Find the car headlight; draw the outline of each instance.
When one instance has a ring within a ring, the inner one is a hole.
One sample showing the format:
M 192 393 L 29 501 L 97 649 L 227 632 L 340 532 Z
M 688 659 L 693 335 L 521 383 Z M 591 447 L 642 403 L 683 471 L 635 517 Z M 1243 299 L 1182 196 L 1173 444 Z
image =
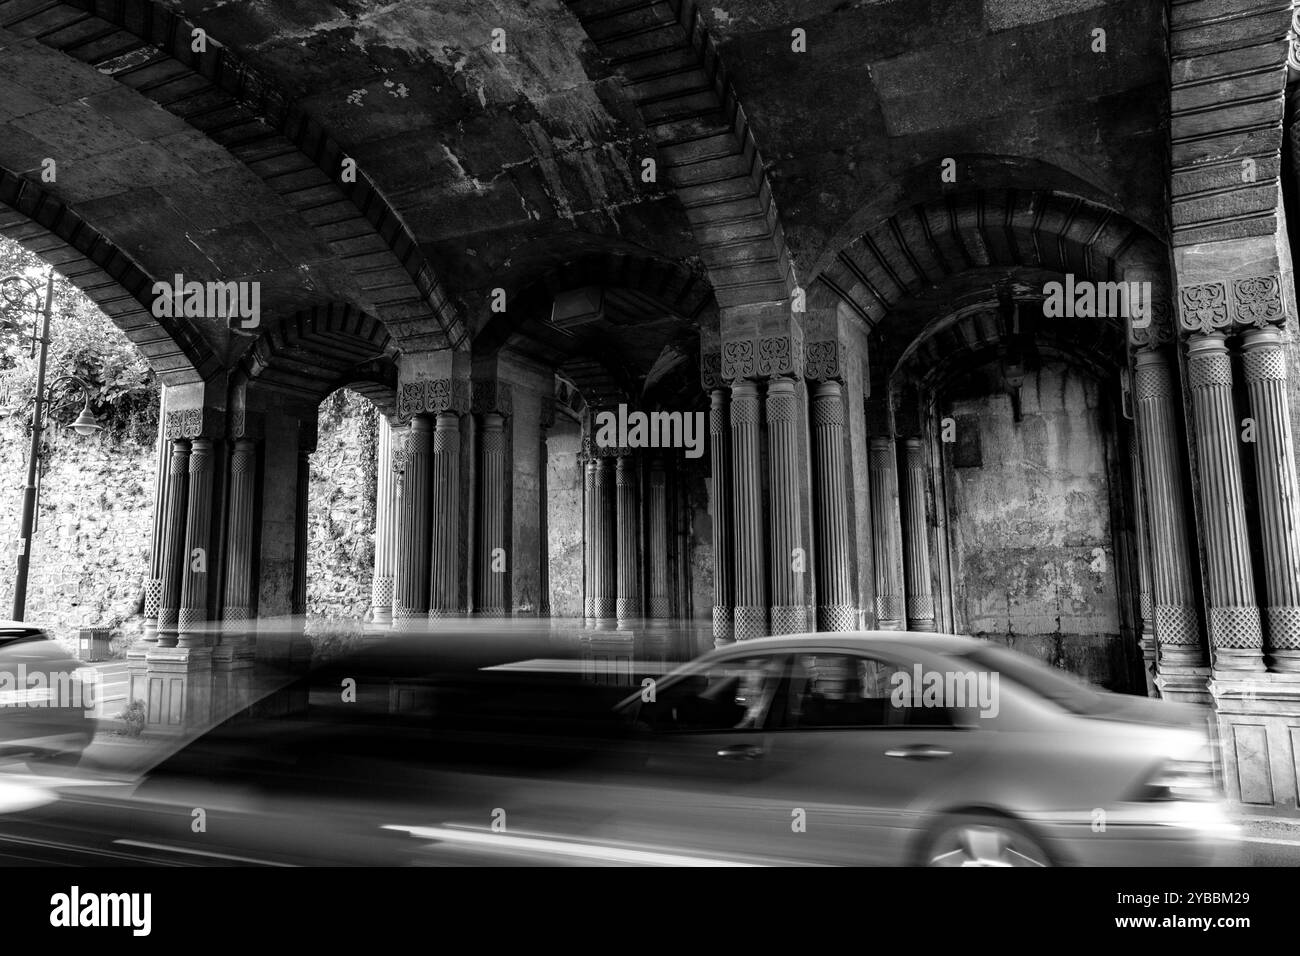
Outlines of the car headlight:
M 1164 801 L 1209 800 L 1218 799 L 1219 793 L 1215 756 L 1212 746 L 1207 744 L 1193 753 L 1182 757 L 1165 760 L 1141 786 L 1137 799 L 1144 801 Z

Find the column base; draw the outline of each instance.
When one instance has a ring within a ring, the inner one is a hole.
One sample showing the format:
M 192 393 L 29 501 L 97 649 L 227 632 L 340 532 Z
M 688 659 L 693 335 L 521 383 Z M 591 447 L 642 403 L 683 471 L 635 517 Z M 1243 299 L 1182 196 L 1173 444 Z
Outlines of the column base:
M 159 647 L 147 654 L 146 732 L 177 734 L 206 728 L 211 718 L 213 660 L 211 650 L 204 648 Z
M 858 629 L 857 623 L 858 611 L 851 605 L 818 605 L 816 609 L 817 629 L 824 632 L 850 632 Z
M 1210 667 L 1179 665 L 1168 661 L 1162 657 L 1157 667 L 1157 674 L 1152 681 L 1163 699 L 1175 702 L 1209 705 L 1211 700 L 1207 685 L 1210 675 Z
M 734 610 L 735 637 L 737 641 L 766 636 L 769 634 L 767 608 L 763 606 L 736 606 Z
M 770 608 L 771 631 L 773 635 L 804 633 L 808 631 L 808 608 L 803 605 L 775 605 Z
M 1300 674 L 1300 650 L 1270 650 L 1266 655 L 1269 670 L 1276 672 Z
M 907 623 L 907 630 L 919 632 L 935 632 L 937 629 L 934 619 L 909 619 Z
M 583 680 L 601 685 L 630 686 L 634 683 L 633 665 L 635 648 L 635 638 L 633 634 L 609 629 L 604 629 L 581 637 L 582 645 L 580 652 Z
M 1296 727 L 1300 725 L 1300 676 L 1288 673 L 1245 674 L 1238 676 L 1216 672 L 1209 686 L 1217 718 L 1225 791 L 1228 798 L 1251 808 L 1293 817 L 1299 816 L 1297 784 L 1300 779 L 1300 747 L 1296 746 Z
M 725 646 L 735 642 L 735 627 L 732 607 L 715 605 L 712 610 L 712 635 L 715 648 Z

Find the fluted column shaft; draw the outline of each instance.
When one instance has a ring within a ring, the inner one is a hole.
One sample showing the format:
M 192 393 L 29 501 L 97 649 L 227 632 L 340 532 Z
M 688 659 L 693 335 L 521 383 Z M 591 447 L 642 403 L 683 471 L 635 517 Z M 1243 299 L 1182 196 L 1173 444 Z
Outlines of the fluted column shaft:
M 760 409 L 757 386 L 753 382 L 743 381 L 733 387 L 730 419 L 731 433 L 731 459 L 734 499 L 735 610 L 734 615 L 735 637 L 739 641 L 769 634 L 766 593 L 764 555 L 763 510 L 759 437 Z
M 399 519 L 393 458 L 393 434 L 391 425 L 385 416 L 379 415 L 377 426 L 376 481 L 376 513 L 374 573 L 372 579 L 372 620 L 376 625 L 391 626 L 394 591 L 393 568 Z
M 1197 666 L 1205 664 L 1192 577 L 1192 556 L 1183 483 L 1180 474 L 1181 457 L 1177 436 L 1174 383 L 1168 355 L 1164 350 L 1145 350 L 1135 356 L 1134 387 L 1146 507 L 1145 516 L 1150 545 L 1152 588 L 1152 618 L 1162 664 Z
M 1146 516 L 1145 485 L 1142 474 L 1141 448 L 1135 431 L 1130 436 L 1130 446 L 1131 472 L 1133 476 L 1135 548 L 1137 555 L 1138 581 L 1138 628 L 1149 694 L 1153 686 L 1152 681 L 1157 657 L 1157 646 L 1153 618 L 1151 556 Z
M 618 550 L 616 616 L 619 629 L 631 628 L 641 615 L 641 566 L 638 531 L 640 510 L 637 460 L 626 453 L 617 459 L 616 473 L 617 503 L 617 533 Z
M 421 414 L 413 417 L 408 427 L 402 477 L 400 534 L 394 571 L 395 581 L 394 625 L 399 628 L 413 628 L 416 618 L 427 616 L 430 552 L 429 488 L 431 465 L 431 422 L 428 416 Z
M 734 615 L 734 581 L 732 499 L 732 474 L 728 439 L 730 431 L 727 390 L 719 388 L 711 391 L 710 426 L 712 539 L 714 579 L 713 634 L 715 646 L 731 643 L 735 638 Z
M 502 616 L 506 614 L 505 599 L 505 580 L 509 572 L 505 549 L 504 528 L 506 500 L 505 445 L 504 419 L 501 414 L 489 412 L 482 415 L 478 477 L 480 489 L 478 568 L 478 591 L 475 613 L 487 616 Z
M 1188 342 L 1188 370 L 1198 445 L 1198 468 L 1202 491 L 1208 571 L 1212 642 L 1215 668 L 1263 670 L 1261 620 L 1255 598 L 1238 447 L 1238 436 L 1232 397 L 1232 368 L 1223 334 L 1193 335 Z
M 799 444 L 800 408 L 795 382 L 788 379 L 774 379 L 768 384 L 767 397 L 769 486 L 771 600 L 771 629 L 774 634 L 800 633 L 807 630 L 807 610 L 804 600 L 804 583 L 808 556 L 802 553 L 799 492 Z
M 668 557 L 669 526 L 666 474 L 661 460 L 654 459 L 649 474 L 648 527 L 648 562 L 649 594 L 647 604 L 647 616 L 656 621 L 665 622 L 671 615 Z
M 451 616 L 462 610 L 458 591 L 459 573 L 459 497 L 460 417 L 454 411 L 443 411 L 437 414 L 432 443 L 431 511 L 431 542 L 430 617 Z
M 596 627 L 596 568 L 597 540 L 596 533 L 598 508 L 597 491 L 597 460 L 589 457 L 582 465 L 584 477 L 584 610 L 585 627 L 592 628 Z
M 903 497 L 903 520 L 906 534 L 905 549 L 905 582 L 906 592 L 905 609 L 908 629 L 915 631 L 936 631 L 935 607 L 930 569 L 929 536 L 926 512 L 926 491 L 928 484 L 928 471 L 924 445 L 920 438 L 912 437 L 904 441 L 905 493 Z
M 868 464 L 873 524 L 873 546 L 876 591 L 875 604 L 878 627 L 883 630 L 903 630 L 905 626 L 904 583 L 896 455 L 894 439 L 877 435 L 869 440 Z
M 244 621 L 249 620 L 252 590 L 253 526 L 255 492 L 256 456 L 256 443 L 250 439 L 242 438 L 235 441 L 230 460 L 230 480 L 227 507 L 228 517 L 225 573 L 222 614 L 223 621 Z
M 158 641 L 158 623 L 162 594 L 162 569 L 165 546 L 165 523 L 172 444 L 166 437 L 165 429 L 167 397 L 165 388 L 160 400 L 159 425 L 156 446 L 156 462 L 150 562 L 149 574 L 145 582 L 144 620 L 141 641 L 152 644 Z
M 195 437 L 191 443 L 189 462 L 189 479 L 182 600 L 178 624 L 178 647 L 202 647 L 209 643 L 203 627 L 208 618 L 208 576 L 209 560 L 214 557 L 208 554 L 211 526 L 214 458 L 212 439 Z
M 1251 413 L 1255 421 L 1255 459 L 1265 564 L 1266 610 L 1269 662 L 1274 671 L 1300 672 L 1300 495 L 1287 395 L 1287 369 L 1281 332 L 1269 329 L 1249 332 L 1243 338 L 1243 369 L 1250 399 Z
M 818 582 L 817 628 L 822 631 L 856 631 L 856 612 L 853 593 L 849 500 L 844 448 L 846 417 L 841 384 L 828 379 L 815 385 L 811 404 L 814 439 L 816 493 L 816 547 Z
M 609 457 L 601 456 L 596 459 L 595 484 L 595 503 L 593 529 L 594 550 L 593 565 L 593 580 L 594 594 L 593 609 L 597 628 L 608 628 L 616 624 L 616 548 L 616 495 L 613 463 Z
M 158 620 L 158 639 L 161 646 L 176 646 L 178 641 L 178 622 L 182 596 L 182 583 L 185 564 L 185 537 L 188 494 L 190 443 L 185 439 L 174 439 L 171 444 L 171 456 L 168 471 L 167 493 L 161 530 L 160 605 Z

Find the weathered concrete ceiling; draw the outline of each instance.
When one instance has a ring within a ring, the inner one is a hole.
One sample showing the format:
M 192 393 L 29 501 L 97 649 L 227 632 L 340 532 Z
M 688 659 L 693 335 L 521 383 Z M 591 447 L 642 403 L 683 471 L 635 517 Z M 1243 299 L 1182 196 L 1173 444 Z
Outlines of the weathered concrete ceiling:
M 788 242 L 805 271 L 818 272 L 839 248 L 903 206 L 924 201 L 950 188 L 1066 188 L 1111 207 L 1158 235 L 1166 235 L 1167 46 L 1164 3 L 1124 0 L 839 0 L 711 0 L 699 9 L 718 47 L 764 155 Z M 959 180 L 950 186 L 939 180 L 943 157 L 959 158 Z M 1043 181 L 1041 170 L 1024 170 L 1025 160 L 1058 167 L 1060 182 Z M 791 30 L 806 30 L 807 53 L 791 52 Z M 1105 29 L 1106 53 L 1093 52 L 1093 29 Z
M 493 288 L 520 289 L 583 255 L 621 253 L 659 258 L 707 275 L 719 305 L 780 302 L 792 284 L 853 260 L 867 270 L 862 238 L 901 210 L 969 190 L 1041 190 L 1085 197 L 1159 236 L 1165 236 L 1167 60 L 1163 4 L 1120 0 L 1062 0 L 1048 8 L 1032 0 L 733 0 L 693 7 L 659 0 L 520 0 L 380 3 L 375 0 L 0 0 L 0 166 L 27 183 L 39 183 L 42 159 L 58 158 L 59 178 L 41 188 L 90 227 L 143 277 L 259 278 L 267 315 L 284 323 L 316 309 L 350 309 L 384 323 L 397 349 L 462 345 L 493 318 L 484 303 Z M 197 335 L 218 363 L 229 365 L 252 344 L 209 322 Z M 641 161 L 659 159 L 659 181 L 641 181 Z M 957 183 L 940 180 L 942 158 L 957 159 Z M 343 159 L 357 161 L 357 183 L 339 177 Z M 793 29 L 806 30 L 807 52 L 790 49 Z M 205 30 L 207 49 L 195 52 L 191 29 Z M 1096 29 L 1106 30 L 1106 53 L 1094 52 Z M 195 363 L 193 343 L 173 350 Z M 631 362 L 644 375 L 649 352 Z

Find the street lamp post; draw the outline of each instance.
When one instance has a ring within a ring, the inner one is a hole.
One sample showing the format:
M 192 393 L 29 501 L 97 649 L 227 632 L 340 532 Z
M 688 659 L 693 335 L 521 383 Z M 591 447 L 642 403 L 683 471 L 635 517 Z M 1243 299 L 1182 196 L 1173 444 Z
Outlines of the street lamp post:
M 26 481 L 24 485 L 12 620 L 23 621 L 31 552 L 31 541 L 37 501 L 37 482 L 44 407 L 49 401 L 45 380 L 53 303 L 54 271 L 51 267 L 47 274 L 43 301 L 38 311 L 40 332 L 36 388 L 34 398 Z M 82 411 L 72 427 L 83 436 L 100 429 L 89 409 L 89 390 L 86 384 L 73 376 L 62 376 L 51 383 L 48 390 L 51 396 L 55 387 L 66 381 L 75 381 L 82 389 L 84 403 Z M 37 284 L 21 276 L 8 276 L 0 280 L 0 289 L 21 289 L 16 298 L 6 291 L 3 296 L 12 304 L 37 294 Z

